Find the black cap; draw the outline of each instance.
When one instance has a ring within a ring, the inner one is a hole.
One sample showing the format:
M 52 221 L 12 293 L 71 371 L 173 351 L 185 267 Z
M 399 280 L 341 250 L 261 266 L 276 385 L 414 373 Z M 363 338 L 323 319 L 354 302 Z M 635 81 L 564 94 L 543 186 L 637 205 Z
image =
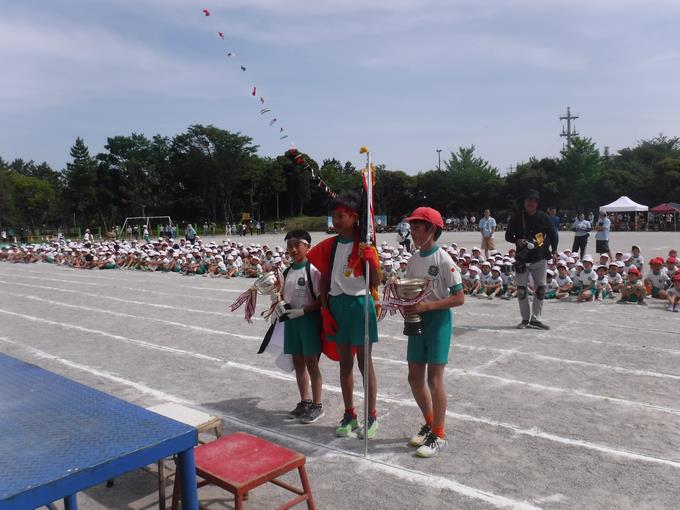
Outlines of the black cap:
M 533 199 L 540 200 L 540 192 L 534 189 L 530 189 L 526 191 L 524 198 L 527 199 Z

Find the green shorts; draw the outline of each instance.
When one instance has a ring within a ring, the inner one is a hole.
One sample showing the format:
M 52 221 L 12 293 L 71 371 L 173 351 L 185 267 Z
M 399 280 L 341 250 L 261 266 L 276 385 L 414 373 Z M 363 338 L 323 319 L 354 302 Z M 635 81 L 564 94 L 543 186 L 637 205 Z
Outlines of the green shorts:
M 329 296 L 329 309 L 339 327 L 335 336 L 327 336 L 328 340 L 343 345 L 354 345 L 358 346 L 363 345 L 364 341 L 365 303 L 365 296 L 353 296 L 343 294 L 336 296 Z M 373 298 L 369 295 L 369 338 L 371 343 L 378 342 L 377 320 Z
M 294 319 L 289 319 L 284 322 L 284 354 L 297 355 L 317 355 L 321 353 L 321 317 L 319 312 L 313 312 Z
M 552 290 L 554 291 L 547 291 L 544 297 L 546 299 L 555 299 L 556 297 L 556 291 Z
M 412 363 L 447 364 L 451 340 L 452 328 L 452 316 L 450 308 L 443 310 L 434 310 L 421 314 L 422 318 L 423 334 L 418 336 L 408 336 L 407 361 Z
M 108 262 L 105 266 L 104 268 L 107 269 L 115 269 L 116 267 L 115 263 L 113 262 Z
M 651 296 L 654 298 L 659 298 L 659 295 L 662 289 L 656 287 L 652 287 L 652 289 Z

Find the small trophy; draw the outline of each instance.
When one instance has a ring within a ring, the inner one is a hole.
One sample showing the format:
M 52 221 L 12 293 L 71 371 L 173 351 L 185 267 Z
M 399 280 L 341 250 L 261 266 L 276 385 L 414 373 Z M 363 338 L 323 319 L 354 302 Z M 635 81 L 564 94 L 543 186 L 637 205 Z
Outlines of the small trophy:
M 404 327 L 403 334 L 410 336 L 418 336 L 423 334 L 422 321 L 420 314 L 405 314 L 403 311 L 404 307 L 413 305 L 418 303 L 427 297 L 432 291 L 429 280 L 425 278 L 419 278 L 399 279 L 395 278 L 388 280 L 385 286 L 380 317 L 382 319 L 387 313 L 394 314 L 397 310 L 401 312 L 404 317 Z
M 283 278 L 274 271 L 270 271 L 257 278 L 251 287 L 239 296 L 235 302 L 229 307 L 232 312 L 236 310 L 246 302 L 245 317 L 248 322 L 252 322 L 251 318 L 254 314 L 257 301 L 257 294 L 269 295 L 271 299 L 271 305 L 268 311 L 262 314 L 265 319 L 272 316 L 277 319 L 282 316 L 286 309 L 286 303 L 281 299 L 280 292 Z

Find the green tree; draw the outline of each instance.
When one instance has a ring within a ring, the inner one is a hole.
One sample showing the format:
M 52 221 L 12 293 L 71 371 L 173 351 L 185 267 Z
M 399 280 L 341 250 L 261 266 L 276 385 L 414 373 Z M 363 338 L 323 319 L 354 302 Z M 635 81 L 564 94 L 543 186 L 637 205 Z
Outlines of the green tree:
M 461 146 L 457 153 L 452 152 L 449 160 L 444 162 L 447 172 L 447 190 L 453 199 L 456 207 L 463 210 L 477 213 L 487 206 L 491 206 L 496 200 L 501 188 L 502 182 L 499 171 L 487 161 L 480 157 L 475 155 L 475 145 L 466 148 Z
M 45 180 L 35 177 L 23 175 L 17 172 L 12 172 L 9 177 L 9 184 L 12 185 L 15 204 L 20 204 L 19 215 L 18 220 L 22 225 L 29 226 L 33 228 L 40 227 L 47 222 L 51 214 L 53 214 L 55 203 L 55 192 L 50 183 Z
M 95 213 L 97 209 L 96 198 L 96 170 L 97 166 L 95 160 L 90 156 L 89 151 L 82 138 L 78 137 L 70 152 L 72 162 L 68 163 L 64 176 L 65 185 L 63 194 L 64 200 L 64 209 L 70 214 L 74 215 L 74 222 L 89 225 L 93 222 Z
M 566 201 L 580 211 L 598 209 L 598 198 L 596 194 L 597 185 L 601 178 L 602 168 L 602 160 L 599 152 L 590 138 L 574 137 L 569 145 L 562 150 L 558 165 L 560 172 L 560 177 L 564 186 L 561 190 Z

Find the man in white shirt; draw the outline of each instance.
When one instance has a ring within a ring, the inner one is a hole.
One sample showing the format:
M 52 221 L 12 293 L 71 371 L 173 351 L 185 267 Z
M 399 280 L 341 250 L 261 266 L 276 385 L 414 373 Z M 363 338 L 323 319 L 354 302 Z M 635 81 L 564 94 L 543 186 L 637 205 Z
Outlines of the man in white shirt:
M 596 232 L 595 236 L 596 244 L 596 253 L 601 254 L 607 253 L 611 261 L 612 256 L 609 245 L 609 233 L 611 225 L 611 221 L 607 216 L 605 211 L 600 211 L 598 221 L 595 227 Z
M 479 223 L 479 228 L 482 235 L 482 248 L 485 253 L 485 259 L 489 259 L 489 250 L 495 250 L 495 243 L 494 234 L 497 226 L 496 221 L 490 214 L 490 209 L 484 209 L 484 216 Z
M 580 251 L 580 255 L 582 260 L 586 252 L 586 248 L 590 230 L 592 229 L 591 223 L 585 219 L 585 215 L 581 212 L 574 221 L 572 225 L 572 229 L 575 233 L 572 249 L 572 252 Z

